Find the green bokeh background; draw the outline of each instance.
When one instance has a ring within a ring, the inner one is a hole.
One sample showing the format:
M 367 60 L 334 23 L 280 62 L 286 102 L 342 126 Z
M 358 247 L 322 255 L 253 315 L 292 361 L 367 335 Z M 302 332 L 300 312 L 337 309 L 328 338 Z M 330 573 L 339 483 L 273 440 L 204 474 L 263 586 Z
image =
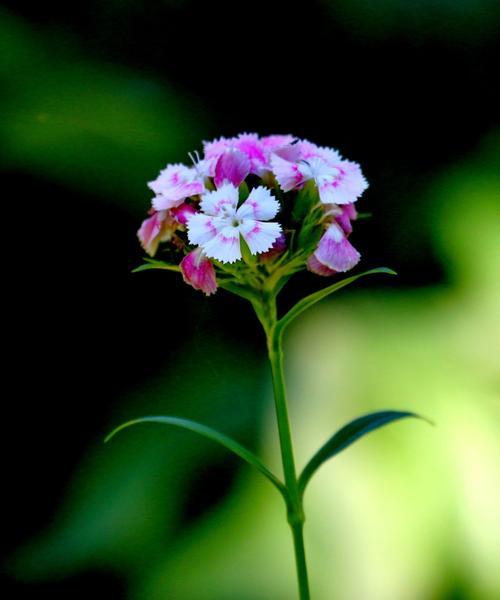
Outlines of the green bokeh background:
M 499 136 L 494 126 L 460 154 L 427 173 L 412 197 L 418 204 L 399 203 L 394 223 L 408 253 L 418 256 L 422 239 L 439 258 L 440 276 L 425 285 L 384 281 L 344 291 L 310 311 L 286 336 L 286 363 L 295 446 L 299 465 L 340 425 L 366 411 L 388 408 L 410 409 L 435 420 L 434 428 L 410 420 L 373 434 L 323 467 L 308 489 L 306 535 L 314 599 L 321 600 L 497 600 L 500 596 L 500 265 Z M 152 316 L 144 313 L 147 297 L 133 321 L 159 319 L 167 336 L 169 320 L 161 318 L 161 294 L 169 295 L 169 310 L 176 306 L 176 294 L 189 294 L 173 317 L 191 322 L 189 333 L 176 339 L 166 362 L 157 361 L 99 412 L 99 403 L 90 404 L 95 414 L 70 472 L 60 476 L 61 496 L 45 511 L 46 520 L 19 537 L 4 561 L 12 595 L 53 582 L 71 582 L 83 572 L 95 577 L 90 585 L 99 596 L 101 574 L 120 582 L 108 596 L 138 600 L 288 600 L 295 597 L 292 550 L 281 501 L 267 482 L 217 447 L 195 435 L 150 425 L 128 431 L 105 447 L 101 442 L 104 433 L 122 420 L 144 414 L 177 414 L 213 425 L 252 447 L 278 472 L 280 466 L 269 376 L 262 345 L 246 338 L 247 328 L 256 329 L 249 309 L 230 299 L 230 323 L 216 307 L 220 296 L 208 300 L 184 290 L 174 274 L 143 274 L 134 286 L 158 290 Z M 13 11 L 0 13 L 0 71 L 4 92 L 0 101 L 3 171 L 41 179 L 84 197 L 90 193 L 107 212 L 119 214 L 122 222 L 138 220 L 146 207 L 144 182 L 165 162 L 178 160 L 214 132 L 209 109 L 201 109 L 204 100 L 139 68 L 122 66 L 91 57 L 66 30 L 34 25 Z M 441 35 L 442 14 L 450 20 L 443 44 L 488 45 L 499 7 L 486 1 L 474 3 L 336 2 L 322 7 L 345 27 L 352 25 L 373 43 L 390 35 L 431 37 Z M 148 355 L 148 336 L 159 336 L 158 327 L 143 327 L 143 352 Z M 101 271 L 117 269 L 103 247 Z M 78 427 L 74 421 L 61 418 L 60 428 Z M 247 321 L 238 339 L 239 318 Z

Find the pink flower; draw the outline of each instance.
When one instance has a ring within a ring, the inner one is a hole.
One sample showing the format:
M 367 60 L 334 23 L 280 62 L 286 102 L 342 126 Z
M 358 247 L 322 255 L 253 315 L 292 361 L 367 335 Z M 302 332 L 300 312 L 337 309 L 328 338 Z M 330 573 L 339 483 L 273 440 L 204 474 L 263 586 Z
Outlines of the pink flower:
M 191 244 L 195 244 L 201 246 L 208 257 L 224 262 L 232 263 L 242 258 L 240 236 L 244 239 L 252 254 L 257 254 L 269 250 L 281 233 L 281 226 L 277 223 L 264 222 L 274 217 L 279 209 L 279 204 L 267 188 L 261 186 L 253 189 L 248 197 L 242 205 L 238 207 L 239 194 L 237 188 L 231 184 L 225 184 L 217 190 L 203 195 L 200 205 L 203 212 L 197 213 L 188 219 L 188 238 Z
M 292 150 L 295 146 L 297 154 L 294 158 L 292 154 L 283 156 L 283 150 L 274 153 L 271 158 L 272 171 L 284 192 L 300 188 L 307 180 L 314 180 L 322 203 L 343 205 L 354 203 L 368 186 L 358 164 L 343 159 L 335 149 L 319 147 L 307 141 L 303 140 L 291 146 Z
M 184 257 L 180 264 L 180 268 L 185 282 L 192 286 L 194 289 L 202 291 L 207 296 L 216 292 L 217 286 L 215 271 L 211 262 L 204 254 L 201 248 L 197 248 Z
M 352 246 L 346 237 L 341 227 L 335 223 L 331 223 L 322 237 L 313 255 L 314 259 L 308 263 L 308 267 L 313 271 L 317 261 L 322 265 L 336 272 L 344 272 L 349 270 L 355 266 L 360 260 L 360 255 L 356 249 Z M 319 269 L 314 271 L 319 272 Z
M 216 186 L 219 187 L 224 183 L 228 182 L 238 187 L 244 180 L 250 172 L 251 164 L 247 155 L 239 150 L 231 148 L 224 151 L 217 160 L 215 167 L 215 174 L 214 181 Z
M 186 198 L 202 194 L 205 190 L 203 175 L 199 169 L 179 164 L 169 165 L 161 172 L 157 179 L 148 183 L 148 186 L 155 192 L 156 196 L 153 200 L 153 205 L 156 210 L 163 210 L 172 208 L 180 205 Z
M 155 211 L 152 209 L 150 212 L 151 216 L 143 221 L 140 228 L 137 233 L 140 242 L 142 247 L 150 256 L 154 256 L 157 251 L 159 243 L 165 241 L 169 241 L 179 224 L 167 210 Z

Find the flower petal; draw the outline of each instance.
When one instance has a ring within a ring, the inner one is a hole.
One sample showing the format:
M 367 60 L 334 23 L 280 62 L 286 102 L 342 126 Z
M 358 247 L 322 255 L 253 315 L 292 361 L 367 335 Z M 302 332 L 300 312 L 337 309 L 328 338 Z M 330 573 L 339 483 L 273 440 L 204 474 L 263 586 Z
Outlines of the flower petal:
M 205 191 L 203 178 L 197 170 L 181 164 L 169 165 L 162 171 L 157 179 L 148 183 L 148 185 L 157 195 L 153 202 L 154 207 L 158 210 L 165 210 L 181 204 L 183 200 L 189 197 L 201 194 Z
M 237 210 L 237 217 L 241 219 L 249 218 L 266 221 L 274 217 L 279 210 L 280 206 L 278 201 L 272 195 L 269 189 L 262 186 L 260 186 L 253 189 L 246 200 Z
M 216 218 L 201 213 L 197 213 L 187 218 L 187 230 L 189 242 L 195 245 L 202 245 L 216 236 L 219 229 L 217 225 Z
M 282 254 L 287 248 L 285 235 L 282 232 L 275 241 L 269 250 L 259 255 L 260 260 L 265 261 L 271 260 Z
M 273 152 L 283 147 L 291 144 L 295 140 L 294 136 L 290 135 L 276 134 L 272 135 L 261 137 L 261 143 L 264 148 L 269 152 Z
M 264 252 L 270 249 L 281 234 L 281 227 L 279 223 L 272 222 L 272 223 L 258 221 L 251 219 L 245 219 L 239 227 L 241 234 L 245 240 L 252 254 L 256 254 Z
M 180 224 L 185 225 L 187 224 L 188 220 L 192 215 L 196 214 L 196 209 L 191 204 L 183 203 L 181 205 L 172 209 L 171 213 Z
M 231 263 L 241 259 L 240 236 L 238 228 L 231 226 L 225 226 L 211 239 L 202 245 L 204 251 L 207 256 L 223 262 Z
M 355 207 L 353 203 L 342 205 L 340 214 L 336 215 L 335 218 L 336 222 L 340 225 L 346 235 L 349 235 L 352 231 L 352 227 L 351 220 L 355 220 L 357 217 L 357 212 Z
M 188 180 L 190 175 L 190 168 L 182 164 L 169 164 L 165 169 L 161 170 L 159 175 L 155 180 L 148 182 L 148 187 L 157 194 L 162 194 L 165 190 L 176 186 Z
M 315 254 L 313 254 L 307 259 L 306 266 L 308 270 L 318 275 L 325 277 L 335 275 L 336 271 L 324 265 L 316 258 Z
M 245 154 L 249 158 L 251 166 L 251 172 L 260 176 L 265 171 L 269 169 L 269 165 L 267 159 L 267 154 L 257 134 L 242 133 L 234 141 L 234 147 Z
M 229 213 L 233 215 L 236 211 L 239 195 L 238 188 L 231 184 L 228 183 L 221 186 L 218 190 L 207 193 L 203 195 L 200 205 L 201 209 L 207 214 L 213 216 L 227 215 Z
M 207 296 L 215 293 L 217 289 L 217 285 L 214 267 L 209 259 L 204 254 L 200 248 L 197 248 L 184 257 L 180 264 L 180 268 L 185 282 L 197 290 L 204 292 Z
M 204 151 L 204 155 L 206 159 L 218 158 L 225 151 L 233 146 L 234 138 L 227 138 L 221 137 L 221 138 L 213 140 L 210 142 L 203 142 Z
M 228 182 L 238 187 L 250 172 L 251 165 L 248 156 L 239 150 L 233 149 L 229 149 L 219 156 L 215 168 L 215 176 L 214 181 L 216 186 L 219 188 L 223 183 Z
M 344 272 L 349 270 L 355 266 L 360 260 L 360 255 L 356 249 L 348 241 L 339 225 L 332 223 L 328 228 L 322 237 L 314 254 L 315 258 L 321 263 L 327 267 L 339 272 Z
M 286 160 L 275 154 L 273 154 L 270 159 L 272 170 L 282 190 L 286 192 L 293 190 L 303 184 L 306 179 L 300 169 L 298 164 Z
M 337 177 L 331 180 L 318 185 L 321 200 L 325 203 L 335 203 L 339 205 L 350 204 L 354 203 L 361 195 L 368 186 L 368 184 L 362 173 L 358 164 L 347 161 L 344 161 L 339 164 L 339 173 Z
M 178 226 L 177 222 L 168 211 L 155 211 L 150 217 L 144 220 L 137 234 L 142 247 L 150 256 L 155 256 L 160 242 L 170 240 Z

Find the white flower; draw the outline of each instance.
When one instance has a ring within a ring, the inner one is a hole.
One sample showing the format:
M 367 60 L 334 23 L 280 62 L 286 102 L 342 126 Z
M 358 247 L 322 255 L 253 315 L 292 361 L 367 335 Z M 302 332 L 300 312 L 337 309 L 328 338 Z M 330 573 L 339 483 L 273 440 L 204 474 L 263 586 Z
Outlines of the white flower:
M 279 209 L 279 204 L 267 188 L 260 186 L 253 189 L 248 197 L 239 208 L 238 201 L 239 197 L 238 188 L 231 184 L 225 184 L 216 191 L 205 193 L 202 198 L 200 205 L 202 211 L 191 216 L 187 223 L 189 243 L 201 246 L 206 256 L 223 262 L 232 263 L 242 258 L 240 236 L 244 239 L 252 254 L 257 254 L 268 251 L 281 233 L 281 226 L 275 222 L 264 222 L 274 217 Z

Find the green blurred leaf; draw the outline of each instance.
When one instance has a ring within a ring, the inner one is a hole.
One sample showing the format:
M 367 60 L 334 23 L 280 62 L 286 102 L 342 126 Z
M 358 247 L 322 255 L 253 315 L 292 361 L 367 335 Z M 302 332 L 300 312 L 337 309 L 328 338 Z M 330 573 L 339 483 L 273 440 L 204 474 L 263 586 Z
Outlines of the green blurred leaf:
M 117 427 L 105 438 L 105 442 L 109 442 L 115 435 L 124 429 L 137 424 L 146 423 L 158 423 L 180 427 L 192 431 L 212 440 L 217 442 L 241 458 L 256 469 L 275 485 L 286 499 L 287 493 L 283 484 L 261 461 L 257 456 L 247 449 L 231 438 L 209 427 L 191 420 L 169 416 L 148 416 L 129 421 Z
M 339 430 L 318 450 L 305 467 L 299 478 L 299 487 L 302 494 L 307 484 L 317 469 L 325 462 L 343 450 L 363 436 L 370 432 L 394 421 L 409 417 L 419 418 L 425 420 L 427 420 L 415 413 L 405 411 L 380 411 L 362 416 L 350 422 Z
M 180 272 L 180 267 L 177 265 L 170 264 L 163 261 L 153 259 L 145 258 L 145 263 L 139 266 L 132 270 L 132 273 L 142 272 L 143 271 L 159 269 L 162 270 L 167 270 L 176 272 Z
M 88 54 L 80 51 L 76 40 L 67 31 L 64 37 L 54 35 L 50 29 L 35 27 L 7 12 L 0 11 L 0 82 L 3 92 L 0 98 L 0 136 L 2 140 L 0 156 L 5 166 L 37 174 L 80 190 L 98 194 L 125 209 L 142 212 L 149 196 L 146 185 L 168 161 L 178 161 L 197 145 L 204 132 L 201 113 L 195 110 L 196 101 L 182 95 L 172 87 L 145 75 L 139 71 L 91 60 Z
M 337 282 L 302 299 L 279 320 L 277 327 L 282 333 L 288 325 L 288 324 L 303 312 L 318 302 L 332 293 L 354 282 L 360 278 L 372 274 L 387 274 L 396 275 L 396 272 L 388 268 L 380 267 L 349 277 Z

